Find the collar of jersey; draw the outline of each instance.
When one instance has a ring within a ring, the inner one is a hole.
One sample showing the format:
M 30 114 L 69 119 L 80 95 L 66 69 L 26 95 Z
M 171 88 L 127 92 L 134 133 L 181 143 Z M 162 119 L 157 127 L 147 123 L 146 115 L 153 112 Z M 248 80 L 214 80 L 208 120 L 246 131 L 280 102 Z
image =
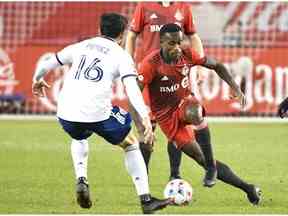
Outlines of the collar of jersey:
M 118 42 L 114 39 L 110 37 L 102 35 L 101 37 L 112 41 L 116 43 Z

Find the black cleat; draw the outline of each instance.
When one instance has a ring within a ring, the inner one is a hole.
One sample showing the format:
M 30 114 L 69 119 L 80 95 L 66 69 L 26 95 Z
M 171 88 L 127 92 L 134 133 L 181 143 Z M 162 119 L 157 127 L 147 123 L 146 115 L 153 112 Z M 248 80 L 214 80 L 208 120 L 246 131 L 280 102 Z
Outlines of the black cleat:
M 203 186 L 208 187 L 212 187 L 216 184 L 217 176 L 217 171 L 216 167 L 214 168 L 208 168 L 206 171 L 205 176 L 203 180 Z
M 182 179 L 180 175 L 179 174 L 177 175 L 170 175 L 169 180 L 170 181 L 177 179 Z
M 76 191 L 77 203 L 83 208 L 90 208 L 92 205 L 92 203 L 90 199 L 90 195 L 88 182 L 86 178 L 84 177 L 80 177 L 76 185 Z
M 141 204 L 142 206 L 142 210 L 144 214 L 153 214 L 155 211 L 160 210 L 164 208 L 168 205 L 172 203 L 172 200 L 168 198 L 169 199 L 160 199 L 153 197 L 152 196 L 150 200 L 145 202 Z
M 254 205 L 258 205 L 261 201 L 261 198 L 262 192 L 260 188 L 254 185 L 250 185 L 250 188 L 247 193 L 247 197 L 250 203 Z

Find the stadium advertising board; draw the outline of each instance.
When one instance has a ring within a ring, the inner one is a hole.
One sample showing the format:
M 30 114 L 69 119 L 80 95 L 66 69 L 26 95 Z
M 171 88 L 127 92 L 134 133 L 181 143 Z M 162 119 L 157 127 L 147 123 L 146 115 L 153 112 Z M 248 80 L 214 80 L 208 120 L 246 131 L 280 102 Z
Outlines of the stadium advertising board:
M 245 92 L 248 103 L 244 111 L 249 114 L 266 113 L 275 113 L 277 104 L 288 94 L 288 66 L 285 58 L 288 54 L 288 50 L 283 48 L 277 48 L 265 49 L 255 48 L 257 55 L 244 57 L 249 59 L 252 72 L 246 71 L 234 74 L 237 81 L 240 82 L 241 77 L 245 77 Z M 1 55 L 1 71 L 0 75 L 1 87 L 1 95 L 7 94 L 12 95 L 20 94 L 24 96 L 26 101 L 34 101 L 38 99 L 32 97 L 31 88 L 31 78 L 38 60 L 62 48 L 58 46 L 25 46 L 17 49 L 17 51 L 9 55 L 8 53 Z M 240 113 L 238 102 L 234 101 L 229 98 L 229 87 L 213 72 L 205 70 L 203 72 L 205 78 L 200 86 L 195 84 L 194 73 L 192 75 L 193 91 L 197 98 L 201 100 L 208 111 L 210 115 L 233 113 Z M 55 111 L 57 102 L 57 96 L 62 84 L 64 74 L 70 68 L 66 66 L 49 73 L 47 80 L 52 86 L 47 95 L 47 99 L 42 99 L 40 104 L 42 110 Z M 126 98 L 123 87 L 119 81 L 114 87 L 114 102 L 119 103 L 124 106 L 126 105 Z M 229 48 L 219 48 L 218 54 L 220 57 L 229 52 Z M 239 49 L 239 53 L 236 52 L 234 63 L 241 57 L 244 48 Z M 230 62 L 224 62 L 231 71 L 235 65 L 232 61 Z M 209 49 L 205 52 L 209 55 L 210 51 Z M 242 66 L 236 64 L 236 69 Z

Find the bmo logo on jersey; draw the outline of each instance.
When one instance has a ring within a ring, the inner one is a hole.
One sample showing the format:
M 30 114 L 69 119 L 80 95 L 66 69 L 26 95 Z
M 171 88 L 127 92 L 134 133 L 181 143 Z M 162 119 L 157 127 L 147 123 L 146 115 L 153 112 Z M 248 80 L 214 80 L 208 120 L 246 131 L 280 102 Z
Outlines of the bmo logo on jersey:
M 178 83 L 174 84 L 170 86 L 160 86 L 160 92 L 163 93 L 172 93 L 176 91 L 180 88 L 180 86 L 184 89 L 188 87 L 189 85 L 189 80 L 188 76 L 187 76 L 183 78 L 180 84 Z
M 150 25 L 150 32 L 159 32 L 163 25 L 159 25 L 155 24 L 156 25 Z M 182 29 L 181 23 L 177 22 L 174 23 L 178 25 L 181 27 Z
M 150 25 L 150 32 L 159 32 L 160 30 L 163 25 Z

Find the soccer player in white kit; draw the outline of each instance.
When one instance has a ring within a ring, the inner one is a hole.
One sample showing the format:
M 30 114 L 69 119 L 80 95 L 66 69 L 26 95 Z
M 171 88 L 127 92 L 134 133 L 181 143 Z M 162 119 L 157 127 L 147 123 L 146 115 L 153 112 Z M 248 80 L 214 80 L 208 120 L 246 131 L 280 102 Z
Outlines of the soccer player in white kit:
M 131 56 L 120 46 L 127 23 L 127 19 L 119 14 L 112 13 L 102 14 L 100 26 L 101 36 L 92 38 L 66 47 L 51 57 L 42 61 L 37 65 L 33 79 L 32 90 L 35 95 L 41 97 L 45 96 L 45 88 L 49 87 L 43 78 L 47 72 L 59 66 L 66 64 L 71 64 L 71 68 L 65 76 L 63 87 L 58 98 L 57 115 L 59 121 L 63 128 L 72 138 L 71 151 L 76 178 L 77 179 L 76 190 L 77 202 L 83 208 L 90 208 L 92 205 L 87 178 L 88 143 L 87 138 L 94 133 L 102 137 L 107 141 L 123 148 L 125 153 L 125 165 L 132 179 L 141 202 L 143 213 L 152 213 L 156 210 L 162 209 L 170 203 L 169 199 L 158 199 L 150 195 L 147 173 L 145 164 L 139 148 L 138 141 L 130 131 L 131 127 L 131 115 L 117 106 L 112 107 L 111 101 L 112 89 L 112 84 L 115 79 L 120 78 L 125 86 L 128 98 L 132 108 L 132 111 L 138 114 L 132 117 L 136 124 L 138 130 L 147 142 L 151 144 L 153 139 L 153 134 L 148 113 L 136 81 L 137 73 Z

